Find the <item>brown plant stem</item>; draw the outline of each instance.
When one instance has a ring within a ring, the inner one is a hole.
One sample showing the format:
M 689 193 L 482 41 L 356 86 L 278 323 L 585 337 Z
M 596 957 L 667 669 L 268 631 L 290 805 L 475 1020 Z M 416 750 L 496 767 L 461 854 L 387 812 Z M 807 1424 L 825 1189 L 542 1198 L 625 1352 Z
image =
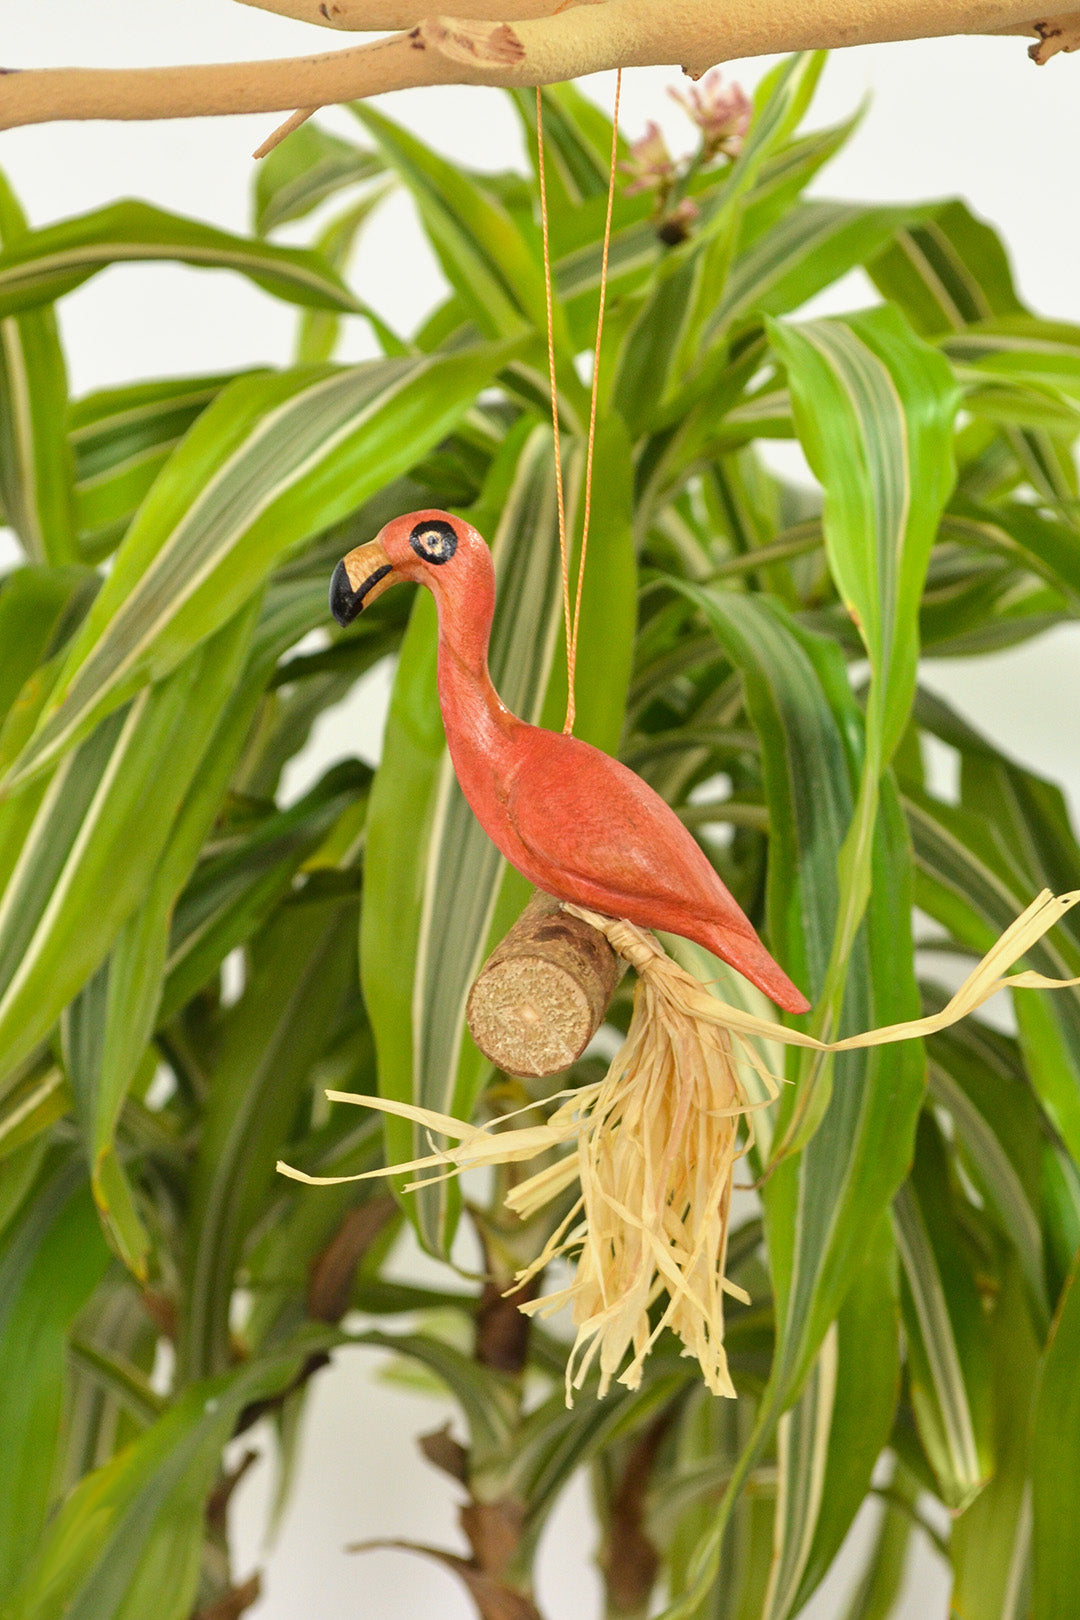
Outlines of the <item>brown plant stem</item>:
M 661 6 L 653 0 L 604 0 L 538 16 L 524 16 L 516 5 L 509 21 L 430 17 L 401 32 L 338 52 L 239 64 L 205 64 L 167 68 L 0 70 L 0 128 L 57 120 L 170 118 L 303 109 L 412 86 L 448 83 L 528 86 L 560 82 L 603 69 L 677 63 L 695 77 L 717 62 L 765 53 L 957 34 L 1017 32 L 1034 36 L 1036 61 L 1080 44 L 1080 12 L 1040 18 L 1016 0 L 817 0 L 778 0 L 764 8 L 754 0 L 677 0 Z M 389 17 L 412 22 L 411 14 L 364 12 L 376 27 Z

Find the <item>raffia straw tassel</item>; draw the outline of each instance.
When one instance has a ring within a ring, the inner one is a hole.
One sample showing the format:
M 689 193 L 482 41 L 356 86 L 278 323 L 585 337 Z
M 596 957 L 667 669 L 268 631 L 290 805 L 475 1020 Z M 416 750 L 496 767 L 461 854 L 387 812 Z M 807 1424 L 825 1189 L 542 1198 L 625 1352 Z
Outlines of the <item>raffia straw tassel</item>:
M 567 1401 L 597 1363 L 601 1397 L 614 1380 L 638 1388 L 647 1355 L 665 1328 L 674 1332 L 700 1364 L 706 1384 L 716 1395 L 735 1395 L 723 1343 L 724 1295 L 749 1301 L 724 1275 L 733 1169 L 752 1140 L 754 1109 L 764 1104 L 751 1100 L 750 1073 L 758 1077 L 753 1093 L 775 1099 L 780 1082 L 765 1068 L 756 1045 L 760 1038 L 822 1051 L 849 1050 L 929 1035 L 956 1022 L 1004 987 L 1052 989 L 1080 983 L 1005 971 L 1080 900 L 1080 890 L 1057 898 L 1045 890 L 1003 935 L 940 1014 L 828 1043 L 725 1004 L 667 956 L 654 938 L 634 925 L 569 905 L 565 908 L 603 933 L 639 976 L 629 1034 L 602 1082 L 563 1093 L 546 1124 L 509 1129 L 478 1127 L 393 1099 L 329 1091 L 327 1096 L 404 1117 L 456 1143 L 400 1166 L 347 1178 L 316 1178 L 279 1164 L 281 1172 L 315 1186 L 400 1172 L 434 1172 L 434 1179 L 482 1164 L 527 1161 L 571 1143 L 575 1148 L 512 1189 L 507 1204 L 527 1219 L 578 1185 L 578 1196 L 540 1255 L 517 1277 L 516 1288 L 560 1257 L 570 1260 L 572 1277 L 565 1288 L 520 1306 L 526 1313 L 546 1315 L 569 1304 L 577 1332 L 567 1367 Z M 666 1300 L 653 1325 L 648 1312 L 661 1298 Z

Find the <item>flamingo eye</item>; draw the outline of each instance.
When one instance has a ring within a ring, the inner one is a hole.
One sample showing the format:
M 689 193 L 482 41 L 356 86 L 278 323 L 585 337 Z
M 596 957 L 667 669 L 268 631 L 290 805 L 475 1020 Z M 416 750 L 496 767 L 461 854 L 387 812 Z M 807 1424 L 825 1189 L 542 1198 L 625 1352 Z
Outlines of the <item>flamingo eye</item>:
M 459 541 L 456 532 L 451 524 L 442 520 L 429 520 L 415 526 L 410 535 L 410 543 L 414 552 L 424 560 L 435 565 L 441 565 L 447 562 L 454 556 Z

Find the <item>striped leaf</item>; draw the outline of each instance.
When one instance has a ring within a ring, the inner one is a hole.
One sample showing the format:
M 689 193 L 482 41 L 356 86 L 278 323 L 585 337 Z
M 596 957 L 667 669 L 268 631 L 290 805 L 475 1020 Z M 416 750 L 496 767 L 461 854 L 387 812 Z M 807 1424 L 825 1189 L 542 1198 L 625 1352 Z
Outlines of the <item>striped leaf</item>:
M 0 647 L 4 648 L 0 665 L 0 723 L 6 718 L 24 686 L 54 655 L 69 625 L 80 617 L 93 596 L 100 581 L 89 570 L 70 566 L 52 568 L 40 564 L 15 568 L 0 580 Z
M 705 341 L 714 343 L 723 332 L 749 317 L 762 314 L 778 315 L 798 307 L 853 268 L 868 262 L 914 212 L 910 207 L 877 207 L 814 199 L 785 211 L 773 227 L 735 258 L 721 295 L 706 327 Z
M 1076 1502 L 1080 1499 L 1080 1386 L 1075 1375 L 1080 1353 L 1080 1258 L 1079 1254 L 1058 1306 L 1038 1373 L 1033 1424 L 1032 1481 L 1033 1620 L 1070 1620 L 1080 1585 L 1080 1546 L 1075 1533 Z
M 384 173 L 384 165 L 377 155 L 335 135 L 310 120 L 288 135 L 257 166 L 254 190 L 254 228 L 259 235 L 266 235 L 287 223 L 309 216 L 317 207 L 344 188 L 376 177 Z
M 941 346 L 952 360 L 988 377 L 999 377 L 1013 382 L 1052 388 L 1070 399 L 1080 398 L 1080 328 L 1063 322 L 1051 322 L 1024 314 L 997 316 L 981 321 L 943 339 Z
M 493 337 L 511 337 L 546 328 L 544 280 L 534 245 L 523 236 L 520 226 L 493 193 L 365 102 L 355 104 L 352 110 L 377 143 L 386 161 L 413 195 L 425 229 L 449 282 L 467 305 L 479 329 Z M 554 313 L 557 348 L 564 352 L 567 340 L 563 317 L 557 305 Z
M 823 320 L 796 326 L 771 324 L 769 335 L 788 372 L 797 431 L 812 468 L 824 487 L 824 529 L 830 567 L 844 603 L 860 631 L 872 667 L 868 704 L 868 745 L 873 770 L 888 762 L 905 726 L 914 692 L 918 650 L 918 609 L 931 548 L 953 480 L 951 440 L 958 395 L 948 364 L 910 331 L 897 312 L 882 308 L 841 321 Z
M 816 1130 L 800 1151 L 775 1157 L 764 1192 L 771 1271 L 776 1295 L 777 1339 L 770 1384 L 753 1448 L 745 1453 L 723 1507 L 695 1557 L 696 1581 L 686 1602 L 671 1609 L 669 1620 L 694 1614 L 690 1598 L 709 1589 L 738 1486 L 781 1414 L 798 1394 L 851 1283 L 852 1269 L 907 1171 L 924 1081 L 924 1064 L 918 1042 L 840 1055 L 817 1073 L 829 1075 L 828 1101 Z M 679 590 L 700 606 L 707 623 L 743 676 L 747 707 L 762 747 L 762 767 L 771 828 L 767 912 L 772 950 L 813 999 L 824 985 L 842 897 L 836 863 L 851 821 L 862 761 L 856 752 L 862 720 L 837 646 L 802 631 L 768 598 L 682 584 Z M 911 854 L 890 775 L 885 775 L 871 850 L 870 901 L 846 961 L 839 1029 L 852 1032 L 917 1016 L 919 1007 L 910 931 Z M 807 1082 L 803 1077 L 781 1100 L 778 1140 Z
M 945 805 L 913 787 L 905 789 L 905 807 L 915 847 L 918 875 L 917 902 L 964 947 L 981 955 L 1041 888 L 1075 872 L 1080 858 L 1058 790 L 1003 759 L 986 740 L 956 722 L 940 705 L 930 711 L 922 707 L 934 730 L 963 750 L 969 802 L 962 808 Z M 1048 998 L 1015 992 L 1014 1002 L 1026 1068 L 1044 1109 L 1074 1157 L 1080 1159 L 1080 996 L 1070 989 Z M 1074 923 L 1068 919 L 1030 951 L 1030 965 L 1052 977 L 1071 978 L 1080 972 L 1080 940 Z M 995 795 L 990 802 L 1007 816 L 1008 833 L 976 806 L 987 792 Z
M 880 291 L 903 311 L 916 330 L 925 336 L 944 340 L 972 325 L 1003 318 L 1007 321 L 1027 315 L 1017 295 L 1006 251 L 996 233 L 959 201 L 942 203 L 913 230 L 899 232 L 896 242 L 873 262 L 869 271 Z M 1074 501 L 1078 493 L 1076 471 L 1070 447 L 1072 431 L 1062 435 L 1020 426 L 1005 430 L 1004 439 L 1021 474 L 1048 500 L 1055 503 Z
M 741 204 L 752 191 L 765 164 L 783 148 L 807 106 L 825 61 L 823 54 L 806 52 L 786 59 L 759 86 L 755 114 L 741 152 L 729 169 L 690 241 L 664 256 L 619 349 L 611 395 L 633 434 L 640 432 L 673 397 L 698 360 L 704 329 L 722 295 L 738 239 Z
M 940 355 L 913 334 L 896 311 L 885 307 L 841 321 L 814 321 L 798 327 L 769 322 L 770 337 L 788 372 L 797 431 L 811 465 L 824 487 L 823 527 L 829 566 L 845 606 L 858 628 L 870 661 L 870 685 L 866 702 L 865 757 L 861 763 L 854 811 L 839 854 L 839 893 L 828 966 L 813 1020 L 816 1033 L 826 1034 L 836 1027 L 850 968 L 852 947 L 870 899 L 874 873 L 874 842 L 882 775 L 909 720 L 919 654 L 918 615 L 925 576 L 938 522 L 953 483 L 952 428 L 958 397 L 950 370 Z M 800 1146 L 816 1127 L 829 1101 L 831 1067 L 804 1062 L 802 1092 L 784 1149 Z
M 229 696 L 242 661 L 251 627 L 241 614 L 165 679 L 104 719 L 79 748 L 69 753 L 42 790 L 34 785 L 0 807 L 0 842 L 5 823 L 20 834 L 0 901 L 0 1076 L 7 1077 L 48 1033 L 61 1011 L 100 964 L 124 922 L 144 896 L 210 736 L 204 728 L 191 726 L 191 705 L 197 691 L 201 713 L 209 726 Z
M 554 231 L 561 222 L 555 217 L 591 198 L 607 199 L 612 132 L 611 120 L 572 83 L 543 86 L 542 92 L 547 186 Z M 530 154 L 536 171 L 536 103 L 533 89 L 511 89 L 510 94 L 530 141 Z M 625 140 L 619 135 L 619 157 L 625 157 Z
M 160 1017 L 167 1020 L 189 1001 L 218 970 L 229 952 L 247 941 L 287 893 L 297 873 L 346 811 L 362 806 L 372 777 L 369 768 L 352 760 L 332 769 L 311 791 L 289 809 L 268 814 L 233 837 L 218 841 L 218 848 L 204 860 L 180 896 L 171 924 Z
M 20 1222 L 6 1235 L 0 1264 L 0 1351 L 6 1375 L 0 1385 L 0 1429 L 5 1439 L 0 1451 L 0 1604 L 8 1596 L 37 1545 L 52 1505 L 66 1376 L 67 1328 L 101 1279 L 108 1261 L 89 1197 L 75 1164 L 70 1161 L 48 1167 Z
M 54 302 L 113 263 L 167 261 L 238 271 L 267 291 L 290 303 L 356 313 L 363 308 L 321 258 L 307 250 L 282 247 L 235 235 L 137 201 L 125 201 L 27 233 L 0 253 L 0 317 Z
M 988 1320 L 993 1383 L 995 1469 L 992 1477 L 969 1507 L 953 1521 L 948 1550 L 954 1574 L 953 1607 L 964 1620 L 1030 1620 L 1032 1512 L 1031 1496 L 1033 1369 L 1038 1365 L 1041 1343 L 1032 1330 L 1028 1293 L 1016 1264 L 1008 1264 Z
M 378 186 L 370 189 L 341 214 L 333 218 L 319 233 L 315 243 L 316 251 L 343 276 L 359 238 L 373 215 L 392 187 L 392 180 Z M 333 311 L 309 309 L 301 313 L 295 350 L 296 360 L 301 363 L 320 363 L 331 358 L 343 327 L 343 316 Z M 368 307 L 365 312 L 385 355 L 406 354 L 407 347 L 384 321 Z
M 779 1480 L 769 1600 L 761 1620 L 777 1620 L 799 1612 L 829 1570 L 868 1491 L 873 1471 L 891 1431 L 899 1384 L 898 1280 L 895 1251 L 889 1221 L 881 1220 L 834 1325 L 827 1335 L 800 1399 L 782 1419 L 777 1433 Z
M 304 370 L 241 378 L 226 389 L 196 422 L 146 498 L 119 552 L 107 582 L 67 654 L 52 702 L 6 782 L 8 789 L 39 773 L 148 680 L 158 680 L 244 604 L 286 550 L 349 514 L 380 487 L 397 477 L 442 438 L 509 353 L 504 345 L 444 357 L 386 360 L 340 370 Z
M 54 313 L 48 309 L 27 309 L 21 314 L 0 320 L 0 503 L 7 523 L 15 532 L 29 561 L 59 564 L 76 561 L 72 455 L 65 431 L 67 404 L 67 373 Z M 16 251 L 28 234 L 25 216 L 6 180 L 0 174 L 0 249 Z
M 200 414 L 235 377 L 236 373 L 138 383 L 93 394 L 73 403 L 69 412 L 69 435 L 76 462 L 76 504 L 81 554 L 91 561 L 99 560 L 118 544 L 128 523 L 167 459 Z
M 991 1366 L 985 1313 L 969 1255 L 964 1248 L 950 1190 L 950 1170 L 943 1140 L 929 1115 L 920 1120 L 915 1168 L 894 1202 L 895 1235 L 903 1269 L 903 1308 L 911 1397 L 920 1438 L 947 1507 L 962 1512 L 994 1471 Z
M 871 277 L 882 295 L 901 308 L 917 332 L 929 338 L 961 329 L 996 316 L 1019 314 L 1023 311 L 1014 287 L 1007 255 L 996 232 L 973 214 L 963 202 L 952 200 L 935 206 L 927 215 L 898 233 L 892 246 L 877 256 L 870 268 Z
M 33 1142 L 56 1121 L 71 1112 L 73 1097 L 62 1069 L 43 1052 L 22 1066 L 18 1079 L 8 1093 L 0 1110 L 0 1160 L 7 1161 L 29 1143 Z M 7 1163 L 4 1172 L 5 1178 L 11 1175 L 12 1165 Z
M 773 1559 L 763 1615 L 769 1620 L 791 1613 L 802 1570 L 807 1560 L 824 1498 L 825 1467 L 837 1385 L 838 1365 L 837 1331 L 835 1324 L 828 1330 L 799 1400 L 781 1419 L 777 1431 L 778 1490 L 774 1526 Z
M 230 1325 L 237 1271 L 255 1225 L 266 1217 L 267 1206 L 280 1185 L 273 1168 L 286 1149 L 304 1100 L 311 1097 L 313 1067 L 332 1042 L 347 998 L 356 994 L 356 896 L 303 890 L 275 914 L 250 950 L 249 980 L 241 997 L 222 1017 L 214 1061 L 207 1080 L 206 1110 L 192 1181 L 193 1208 L 184 1267 L 184 1309 L 177 1353 L 182 1382 L 224 1372 L 236 1360 Z
M 464 1031 L 465 997 L 483 958 L 522 908 L 528 892 L 475 821 L 454 779 L 434 689 L 436 634 L 434 603 L 422 592 L 405 638 L 368 822 L 361 958 L 364 992 L 378 1047 L 382 1093 L 467 1119 L 489 1067 Z M 521 427 L 506 443 L 473 521 L 487 529 L 496 564 L 498 604 L 490 652 L 491 677 L 507 705 L 525 720 L 561 723 L 566 684 L 558 652 L 561 606 L 552 447 L 548 429 Z M 634 567 L 628 528 L 629 451 L 610 428 L 598 441 L 598 464 L 605 469 L 597 488 L 582 614 L 578 734 L 611 750 L 617 743 L 629 667 L 634 617 Z M 445 1184 L 410 1199 L 425 1243 L 439 1250 L 449 1241 L 451 1212 Z M 387 1150 L 390 1161 L 414 1157 L 412 1127 L 392 1119 L 387 1121 Z M 568 509 L 576 511 L 577 458 Z
M 218 1475 L 222 1453 L 244 1409 L 289 1387 L 310 1352 L 324 1348 L 325 1332 L 319 1339 L 246 1364 L 217 1379 L 192 1386 L 134 1442 L 83 1478 L 52 1520 L 41 1543 L 1 1613 L 5 1620 L 90 1620 L 107 1615 L 126 1620 L 153 1614 L 159 1620 L 187 1620 L 196 1597 L 203 1554 L 206 1499 Z
M 1022 1064 L 1017 1043 L 971 1017 L 953 1029 L 932 1037 L 928 1043 L 930 1095 L 951 1117 L 967 1173 L 997 1220 L 1000 1235 L 1013 1246 L 1028 1290 L 1028 1300 L 1033 1319 L 1044 1327 L 1048 1323 L 1047 1272 L 1041 1218 L 1041 1141 L 1046 1127 Z

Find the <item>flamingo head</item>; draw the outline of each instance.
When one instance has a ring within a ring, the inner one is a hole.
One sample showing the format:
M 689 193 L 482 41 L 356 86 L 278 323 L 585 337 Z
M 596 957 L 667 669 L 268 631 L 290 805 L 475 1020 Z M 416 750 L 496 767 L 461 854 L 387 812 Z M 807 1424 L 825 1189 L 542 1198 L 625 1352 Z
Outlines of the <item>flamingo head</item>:
M 490 554 L 482 537 L 466 521 L 435 509 L 410 513 L 386 523 L 375 539 L 350 551 L 337 565 L 330 583 L 330 607 L 336 621 L 344 627 L 393 584 L 410 581 L 428 586 L 438 598 L 464 589 L 469 579 L 490 573 Z

